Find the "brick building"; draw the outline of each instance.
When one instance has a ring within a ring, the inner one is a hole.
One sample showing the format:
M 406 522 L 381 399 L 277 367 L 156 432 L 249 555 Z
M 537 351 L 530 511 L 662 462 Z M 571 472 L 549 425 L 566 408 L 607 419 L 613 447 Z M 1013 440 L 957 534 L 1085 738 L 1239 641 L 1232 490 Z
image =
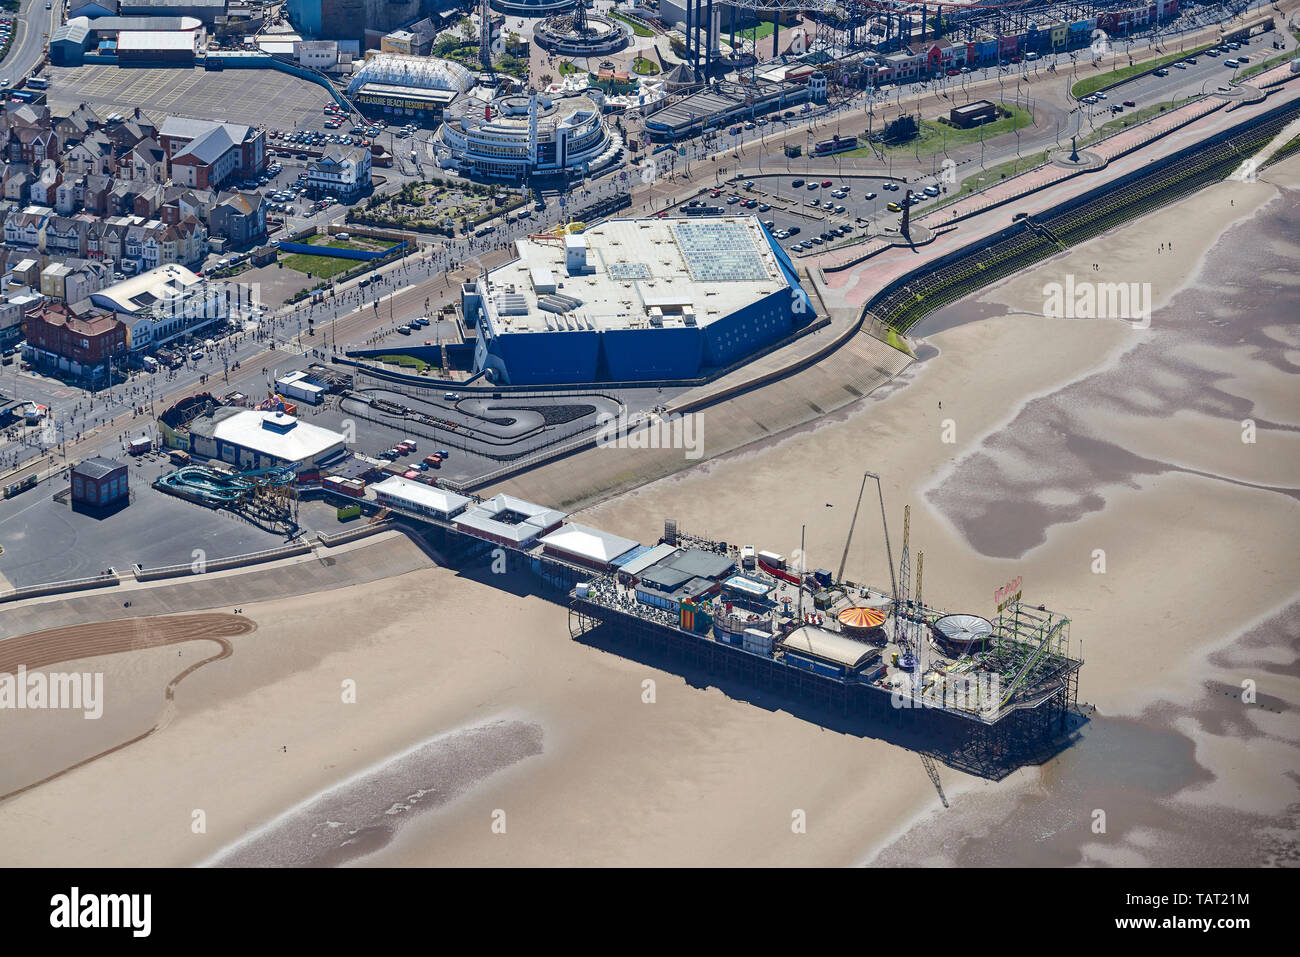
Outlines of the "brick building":
M 78 377 L 95 378 L 107 376 L 110 363 L 124 361 L 128 349 L 126 326 L 115 316 L 95 312 L 80 317 L 62 302 L 52 301 L 43 303 L 24 320 L 24 331 L 27 341 L 24 354 L 29 360 Z
M 73 503 L 94 506 L 104 506 L 116 503 L 129 496 L 127 465 L 113 460 L 97 456 L 80 463 L 71 469 L 71 498 Z

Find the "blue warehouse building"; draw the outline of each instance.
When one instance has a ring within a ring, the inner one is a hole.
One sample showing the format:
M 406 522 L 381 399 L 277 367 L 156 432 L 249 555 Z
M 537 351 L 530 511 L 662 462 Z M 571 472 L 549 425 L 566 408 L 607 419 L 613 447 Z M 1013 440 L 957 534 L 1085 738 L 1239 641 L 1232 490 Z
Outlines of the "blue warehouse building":
M 606 220 L 582 233 L 516 241 L 517 260 L 485 274 L 463 288 L 462 304 L 467 323 L 476 330 L 475 367 L 497 383 L 517 385 L 576 384 L 690 379 L 731 364 L 784 337 L 815 316 L 792 263 L 755 217 L 717 217 L 713 218 Z

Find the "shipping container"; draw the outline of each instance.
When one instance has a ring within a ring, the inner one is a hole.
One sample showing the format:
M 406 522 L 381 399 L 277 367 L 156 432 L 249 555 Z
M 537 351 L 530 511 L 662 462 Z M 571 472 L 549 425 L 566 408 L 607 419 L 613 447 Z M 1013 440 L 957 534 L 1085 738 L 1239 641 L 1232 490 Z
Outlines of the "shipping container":
M 745 650 L 756 653 L 767 655 L 772 653 L 774 639 L 773 635 L 763 630 L 752 628 L 746 628 L 742 637 L 742 645 Z
M 336 513 L 337 519 L 341 521 L 359 517 L 361 514 L 361 506 L 360 503 L 338 508 Z
M 321 485 L 325 489 L 353 497 L 360 497 L 364 495 L 365 483 L 355 479 L 339 476 L 328 476 L 322 480 Z
M 173 450 L 169 456 L 171 463 L 178 465 L 187 465 L 191 463 L 191 456 L 186 452 L 182 450 Z
M 785 560 L 782 555 L 772 552 L 764 550 L 757 553 L 757 559 L 762 562 L 775 568 L 782 569 L 785 567 Z
M 741 559 L 742 567 L 749 569 L 755 568 L 755 548 L 751 545 L 744 545 L 741 549 Z

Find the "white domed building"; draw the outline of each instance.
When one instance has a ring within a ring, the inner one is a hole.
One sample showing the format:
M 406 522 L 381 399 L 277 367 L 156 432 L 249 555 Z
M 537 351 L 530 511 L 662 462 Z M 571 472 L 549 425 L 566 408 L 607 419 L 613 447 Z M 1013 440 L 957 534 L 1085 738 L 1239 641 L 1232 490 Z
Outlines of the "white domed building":
M 487 101 L 471 97 L 463 98 L 448 108 L 433 141 L 440 166 L 472 176 L 515 180 L 534 175 L 587 175 L 616 163 L 623 151 L 622 138 L 605 124 L 600 106 L 593 97 L 585 94 L 555 95 L 534 92 L 528 95 L 506 95 Z
M 475 75 L 462 64 L 450 60 L 428 57 L 381 53 L 372 57 L 354 75 L 348 86 L 349 97 L 365 112 L 436 118 L 459 97 L 474 87 Z

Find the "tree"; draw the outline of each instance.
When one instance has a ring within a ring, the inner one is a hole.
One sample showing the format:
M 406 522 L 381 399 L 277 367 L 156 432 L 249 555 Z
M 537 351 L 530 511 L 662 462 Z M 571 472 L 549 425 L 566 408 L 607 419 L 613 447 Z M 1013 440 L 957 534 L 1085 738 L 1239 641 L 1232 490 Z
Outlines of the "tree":
M 543 87 L 550 86 L 554 81 L 554 76 L 548 73 L 542 75 L 539 79 Z

